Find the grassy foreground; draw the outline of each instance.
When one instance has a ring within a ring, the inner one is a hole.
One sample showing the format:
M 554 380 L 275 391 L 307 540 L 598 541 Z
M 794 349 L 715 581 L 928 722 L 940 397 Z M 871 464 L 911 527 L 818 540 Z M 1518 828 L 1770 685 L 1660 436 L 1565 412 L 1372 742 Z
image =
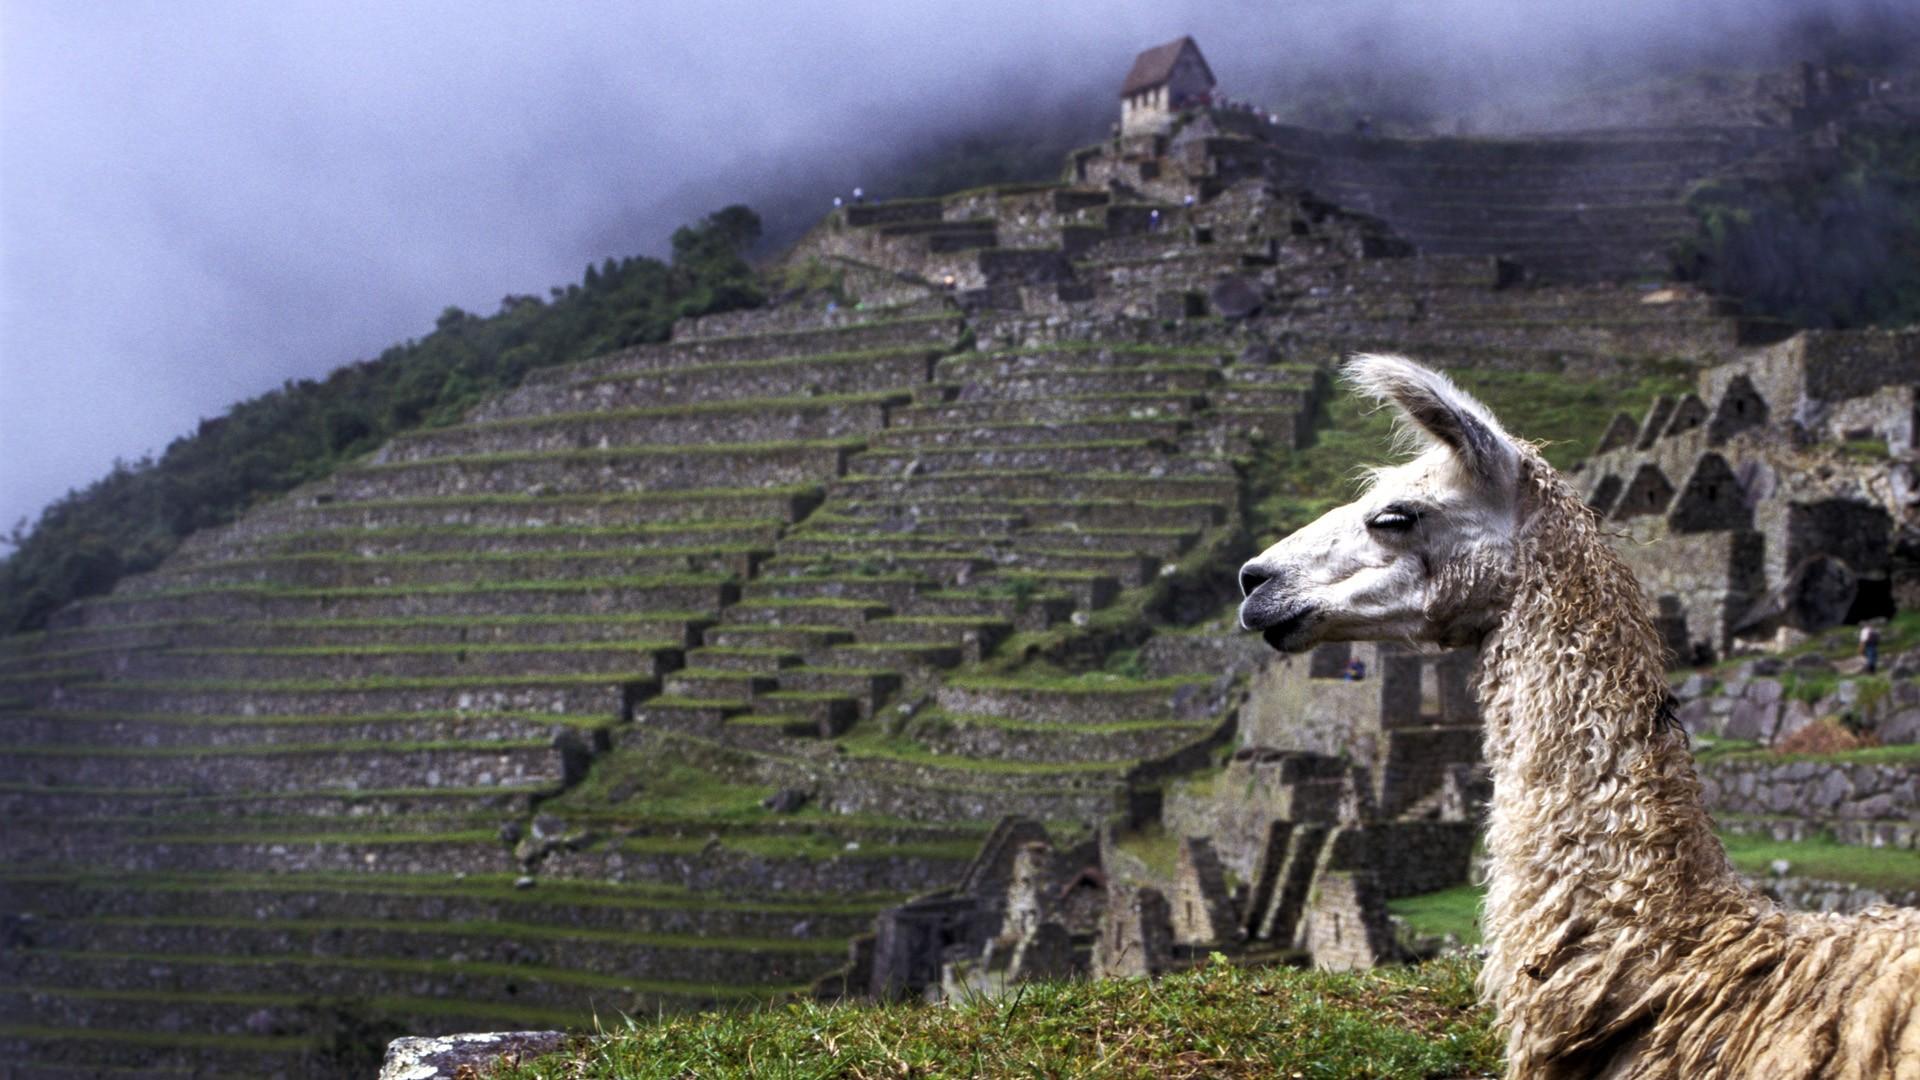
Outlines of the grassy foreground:
M 1028 985 L 1011 996 L 945 1005 L 798 1004 L 638 1021 L 562 1053 L 488 1075 L 519 1080 L 763 1077 L 769 1078 L 1108 1077 L 1454 1078 L 1498 1075 L 1499 1046 L 1475 997 L 1473 961 L 1449 958 L 1414 967 L 1339 974 L 1278 968 L 1248 970 L 1217 963 L 1155 981 L 1129 979 Z

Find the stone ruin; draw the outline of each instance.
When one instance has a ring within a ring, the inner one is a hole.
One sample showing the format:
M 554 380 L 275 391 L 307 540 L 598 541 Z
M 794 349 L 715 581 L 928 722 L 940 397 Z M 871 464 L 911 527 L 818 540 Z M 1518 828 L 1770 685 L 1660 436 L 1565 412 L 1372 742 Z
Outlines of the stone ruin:
M 1796 641 L 1799 635 L 1887 614 L 1920 601 L 1920 583 L 1913 562 L 1920 521 L 1920 480 L 1915 457 L 1916 382 L 1920 380 L 1920 334 L 1904 332 L 1807 332 L 1699 373 L 1696 392 L 1655 401 L 1644 419 L 1617 416 L 1594 456 L 1577 470 L 1593 508 L 1621 538 L 1616 546 L 1659 605 L 1659 626 L 1676 658 L 1689 664 L 1711 660 L 1743 646 Z
M 1178 848 L 1171 875 L 1156 874 L 1103 829 L 1093 841 L 1060 849 L 1036 821 L 1004 819 L 961 884 L 884 912 L 873 936 L 856 944 L 851 971 L 828 982 L 834 989 L 864 985 L 876 998 L 951 996 L 1002 992 L 1025 979 L 1154 975 L 1194 964 L 1217 952 L 1252 962 L 1295 962 L 1336 969 L 1374 966 L 1412 955 L 1390 926 L 1385 902 L 1466 882 L 1489 785 L 1479 762 L 1480 728 L 1471 686 L 1473 654 L 1465 649 L 1431 654 L 1391 644 L 1326 645 L 1302 657 L 1263 657 L 1257 644 L 1240 653 L 1240 666 L 1254 675 L 1238 714 L 1242 743 L 1220 774 L 1203 784 L 1173 783 L 1154 823 Z

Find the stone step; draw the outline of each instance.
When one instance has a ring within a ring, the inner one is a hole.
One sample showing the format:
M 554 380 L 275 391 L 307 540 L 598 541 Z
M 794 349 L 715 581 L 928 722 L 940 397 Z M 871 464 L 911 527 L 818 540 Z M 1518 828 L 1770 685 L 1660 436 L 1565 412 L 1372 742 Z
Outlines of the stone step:
M 964 322 L 949 312 L 911 318 L 877 319 L 867 322 L 765 333 L 675 341 L 661 345 L 642 345 L 560 368 L 543 368 L 529 374 L 527 382 L 537 384 L 563 383 L 610 375 L 633 374 L 715 364 L 761 362 L 820 355 L 948 348 L 964 333 Z
M 383 464 L 509 453 L 522 454 L 649 446 L 839 440 L 885 428 L 889 406 L 905 406 L 912 398 L 905 392 L 882 392 L 833 398 L 804 397 L 733 401 L 547 415 L 401 433 L 375 454 L 374 461 Z
M 915 716 L 906 729 L 915 740 L 944 756 L 991 760 L 1071 764 L 1097 762 L 1130 763 L 1177 753 L 1192 746 L 1214 742 L 1222 725 L 1216 722 L 1178 723 L 1126 722 L 1101 725 L 1020 724 L 1000 719 L 930 711 Z
M 713 547 L 682 548 L 648 547 L 582 552 L 554 552 L 519 555 L 466 555 L 453 553 L 364 558 L 353 554 L 315 554 L 232 560 L 171 568 L 125 578 L 114 595 L 131 597 L 183 589 L 254 585 L 302 589 L 341 589 L 480 584 L 492 582 L 598 580 L 690 574 L 719 574 L 745 578 L 774 551 L 771 547 Z
M 829 599 L 861 601 L 874 606 L 896 607 L 933 583 L 927 577 L 910 573 L 878 574 L 849 574 L 810 576 L 763 576 L 748 583 L 743 592 L 742 601 Z M 813 613 L 809 613 L 808 620 L 814 621 Z
M 995 565 L 989 556 L 931 551 L 901 551 L 873 549 L 833 554 L 781 556 L 768 562 L 759 581 L 773 582 L 824 574 L 840 576 L 902 574 L 937 583 L 950 583 L 964 580 Z
M 834 738 L 850 729 L 862 715 L 862 696 L 828 691 L 779 690 L 761 694 L 754 701 L 754 713 L 728 718 L 728 729 L 750 726 L 755 719 L 773 727 L 786 737 Z
M 1049 502 L 1079 504 L 1099 500 L 1117 500 L 1127 502 L 1213 502 L 1223 509 L 1238 504 L 1238 480 L 1225 474 L 1205 475 L 1095 473 L 1065 474 L 1049 470 L 1006 470 L 915 473 L 910 476 L 852 475 L 837 482 L 833 488 L 835 501 L 890 505 L 916 504 L 927 505 L 957 497 L 996 500 L 1037 506 Z
M 72 686 L 65 689 L 61 706 L 79 711 L 225 715 L 326 715 L 467 711 L 486 712 L 547 712 L 614 719 L 623 714 L 629 700 L 653 687 L 644 674 L 608 674 L 585 675 L 427 678 L 410 679 L 279 681 L 115 681 Z
M 375 714 L 239 715 L 157 714 L 147 711 L 104 713 L 41 709 L 0 714 L 0 743 L 112 751 L 169 748 L 219 750 L 232 748 L 351 743 L 396 743 L 519 741 L 550 739 L 567 732 L 584 741 L 592 737 L 593 725 L 570 722 L 577 718 L 539 713 L 412 712 Z
M 363 787 L 376 789 L 560 785 L 567 772 L 562 752 L 543 739 L 533 744 L 424 744 L 399 755 L 386 746 L 315 746 L 266 748 L 233 748 L 217 752 L 202 748 L 184 752 L 151 751 L 104 754 L 43 747 L 10 747 L 0 757 L 0 781 L 54 786 L 145 787 L 189 785 L 202 794 L 308 791 L 348 778 Z
M 225 618 L 276 621 L 329 617 L 349 619 L 545 615 L 579 615 L 640 611 L 705 612 L 718 610 L 739 595 L 739 587 L 731 576 L 678 575 L 674 577 L 572 582 L 525 581 L 470 587 L 410 587 L 315 590 L 231 587 L 129 597 L 112 596 L 86 600 L 69 607 L 66 624 L 96 628 L 157 621 Z
M 1118 416 L 1146 420 L 1177 421 L 1197 410 L 1202 399 L 1196 394 L 1170 394 L 1159 390 L 1140 393 L 1109 393 L 1037 398 L 1002 399 L 983 397 L 970 400 L 935 400 L 890 412 L 890 430 L 920 427 L 950 428 L 981 424 L 1028 423 L 1072 423 Z
M 663 694 L 639 703 L 634 707 L 632 729 L 636 731 L 666 730 L 710 737 L 715 737 L 728 719 L 752 711 L 751 699 L 723 697 L 711 698 Z M 707 687 L 696 687 L 696 690 L 706 691 Z
M 1181 364 L 1018 374 L 997 381 L 961 385 L 953 400 L 960 402 L 1063 398 L 1082 395 L 1137 394 L 1155 393 L 1177 398 L 1202 393 L 1217 385 L 1221 377 L 1217 367 Z
M 667 980 L 619 980 L 524 964 L 442 963 L 436 971 L 413 961 L 325 954 L 242 957 L 175 955 L 120 956 L 73 950 L 32 949 L 22 953 L 13 976 L 22 985 L 70 985 L 147 988 L 182 994 L 213 993 L 271 996 L 286 994 L 319 1001 L 349 988 L 361 998 L 459 998 L 482 1002 L 522 1004 L 532 1009 L 574 1009 L 590 1014 L 595 1007 L 679 1012 L 752 1000 L 748 987 L 674 983 Z M 446 1031 L 447 1018 L 436 1015 L 410 1032 Z M 272 1075 L 244 1070 L 230 1075 Z
M 980 582 L 982 588 L 1007 590 L 1017 594 L 1057 594 L 1071 597 L 1077 610 L 1088 612 L 1104 608 L 1117 599 L 1122 587 L 1120 581 L 1110 573 L 1080 569 L 1063 569 L 1040 566 L 1016 566 L 1005 568 Z
M 1015 550 L 1084 551 L 1134 553 L 1160 560 L 1171 560 L 1187 550 L 1199 536 L 1199 529 L 1179 526 L 1156 528 L 1083 528 L 1060 525 L 1021 530 L 1010 539 Z
M 20 1080 L 96 1080 L 104 1076 L 177 1077 L 300 1076 L 318 1049 L 314 1040 L 300 1035 L 211 1036 L 192 1032 L 165 1032 L 147 1023 L 127 1032 L 93 1026 L 43 1027 L 31 1030 L 0 1029 L 0 1059 L 32 1066 L 32 1072 L 23 1072 Z
M 733 669 L 686 668 L 668 677 L 663 684 L 663 692 L 670 697 L 712 702 L 749 700 L 758 694 L 777 689 L 780 685 L 780 675 Z
M 887 604 L 863 599 L 828 595 L 793 597 L 761 597 L 747 599 L 723 610 L 720 629 L 792 625 L 857 627 L 872 619 L 888 615 L 893 609 Z
M 640 980 L 707 981 L 717 984 L 805 982 L 844 961 L 844 942 L 800 939 L 744 943 L 693 936 L 629 935 L 518 923 L 465 925 L 434 920 L 413 923 L 386 921 L 320 923 L 301 920 L 105 918 L 47 920 L 38 930 L 40 947 L 105 953 L 192 956 L 344 955 L 430 962 L 458 954 L 471 964 L 517 964 Z
M 1149 528 L 1192 527 L 1202 530 L 1225 521 L 1226 505 L 1212 499 L 1153 501 L 1106 498 L 1063 500 L 1039 498 L 1003 498 L 947 495 L 930 497 L 907 504 L 881 499 L 851 499 L 835 502 L 836 512 L 852 519 L 889 522 L 911 521 L 946 522 L 959 517 L 992 517 L 1036 527 L 1075 525 L 1086 528 L 1122 528 L 1136 526 Z M 924 519 L 907 513 L 912 510 L 925 511 Z
M 288 499 L 254 510 L 226 528 L 197 532 L 182 542 L 181 553 L 196 551 L 201 545 L 221 546 L 242 541 L 259 541 L 319 531 L 439 528 L 498 529 L 586 529 L 636 527 L 657 528 L 672 524 L 766 520 L 789 522 L 805 516 L 821 499 L 820 489 L 812 484 L 786 487 L 531 495 L 517 493 L 348 501 L 329 491 L 323 501 Z
M 1173 443 L 1187 427 L 1185 422 L 1177 420 L 1135 419 L 1120 417 L 1065 421 L 990 423 L 955 426 L 923 425 L 895 428 L 876 433 L 869 442 L 873 449 L 882 450 L 991 445 L 999 443 L 1045 442 L 1050 443 L 1123 442 Z
M 918 595 L 902 612 L 902 618 L 964 619 L 969 618 L 991 619 L 1007 623 L 1021 630 L 1042 630 L 1069 617 L 1078 605 L 1074 597 L 1066 593 L 1043 593 L 1033 589 L 997 588 L 990 590 L 976 588 L 934 591 Z
M 1020 548 L 999 566 L 999 575 L 1042 575 L 1066 571 L 1084 572 L 1105 576 L 1125 588 L 1136 588 L 1155 577 L 1161 565 L 1161 559 L 1131 551 L 1112 551 L 1081 549 L 1049 549 L 1035 546 Z M 1106 606 L 1101 602 L 1089 601 L 1088 607 Z M 1099 594 L 1089 591 L 1088 598 Z
M 682 366 L 636 374 L 578 372 L 570 382 L 527 385 L 479 406 L 469 417 L 472 422 L 677 405 L 808 396 L 819 397 L 896 392 L 927 383 L 939 350 L 907 349 L 797 356 L 788 358 Z
M 801 665 L 802 659 L 798 651 L 768 644 L 731 646 L 707 644 L 686 653 L 686 666 L 694 669 L 777 676 L 781 669 Z
M 135 680 L 316 680 L 431 679 L 470 676 L 493 679 L 510 676 L 611 674 L 626 678 L 654 679 L 681 666 L 683 648 L 674 642 L 632 641 L 546 646 L 434 645 L 346 649 L 315 647 L 177 649 L 146 651 L 129 655 L 116 670 L 116 678 Z
M 941 617 L 933 616 L 896 616 L 875 620 L 858 629 L 858 639 L 864 643 L 897 643 L 954 645 L 961 648 L 968 662 L 978 662 L 1014 631 L 1011 621 L 999 618 L 976 616 Z
M 713 616 L 690 612 L 661 612 L 637 615 L 581 615 L 327 619 L 294 619 L 273 621 L 179 620 L 120 628 L 78 629 L 59 632 L 62 647 L 120 650 L 141 648 L 254 646 L 259 648 L 456 645 L 553 645 L 641 640 L 669 643 L 677 647 L 698 644 L 700 631 L 715 621 Z
M 0 785 L 0 814 L 11 816 L 49 815 L 74 820 L 89 817 L 156 819 L 170 817 L 227 818 L 239 823 L 249 818 L 311 818 L 319 822 L 350 822 L 357 819 L 523 817 L 531 813 L 535 798 L 553 793 L 550 782 L 540 780 L 518 787 L 495 785 L 472 789 L 347 790 L 340 788 L 282 792 L 239 792 L 222 795 L 197 795 L 186 789 L 147 789 L 25 784 Z
M 865 905 L 836 897 L 715 896 L 616 886 L 577 886 L 562 896 L 513 888 L 513 878 L 431 878 L 361 882 L 295 874 L 201 874 L 191 875 L 0 873 L 0 910 L 52 917 L 197 917 L 204 919 L 312 920 L 317 924 L 387 920 L 402 922 L 523 922 L 629 934 L 698 934 L 723 938 L 792 938 L 796 940 L 842 940 L 869 929 L 880 903 Z
M 1011 378 L 1042 374 L 1081 372 L 1134 368 L 1220 366 L 1230 358 L 1225 351 L 1106 344 L 1079 348 L 1057 348 L 1002 352 L 961 352 L 942 358 L 935 366 L 934 381 L 942 383 L 974 383 L 995 384 Z
M 1135 440 L 1119 440 L 1103 443 L 1013 443 L 869 450 L 849 459 L 850 477 L 903 477 L 930 476 L 953 472 L 970 473 L 1041 470 L 1065 474 L 1110 472 L 1162 476 L 1230 476 L 1232 467 L 1223 462 L 1186 458 L 1168 452 L 1172 448 Z
M 888 696 L 898 690 L 903 681 L 897 671 L 868 668 L 806 666 L 782 671 L 778 690 L 819 693 L 849 697 L 857 702 L 862 720 L 870 718 Z
M 704 641 L 708 645 L 726 648 L 770 648 L 806 652 L 822 649 L 831 645 L 853 640 L 854 631 L 845 627 L 830 625 L 796 625 L 736 623 L 712 627 L 704 632 Z
M 1030 724 L 1098 725 L 1126 722 L 1202 722 L 1218 719 L 1226 691 L 1221 679 L 1186 677 L 1146 680 L 1101 676 L 1087 676 L 1071 680 L 1036 681 L 1015 679 L 969 678 L 952 680 L 935 691 L 938 707 L 948 714 L 990 717 Z
M 445 554 L 467 556 L 606 551 L 644 547 L 675 548 L 771 548 L 786 523 L 783 519 L 698 521 L 651 526 L 586 527 L 558 525 L 515 527 L 429 526 L 366 529 L 342 528 L 264 535 L 221 544 L 199 546 L 169 559 L 169 566 L 197 565 L 215 561 L 313 554 L 350 554 L 365 558 Z
M 830 534 L 816 534 L 809 527 L 808 531 L 791 534 L 780 543 L 779 558 L 783 563 L 818 556 L 850 556 L 864 552 L 941 554 L 985 557 L 995 545 L 987 537 L 946 535 L 928 531 L 845 532 Z M 871 523 L 862 522 L 870 531 Z
M 512 494 L 535 489 L 552 492 L 658 491 L 672 489 L 708 489 L 730 484 L 781 486 L 814 483 L 843 473 L 847 457 L 861 443 L 844 441 L 631 447 L 617 450 L 588 450 L 446 458 L 382 465 L 360 465 L 338 471 L 332 480 L 343 499 L 379 499 L 491 493 Z
M 299 873 L 365 875 L 424 874 L 465 874 L 517 875 L 524 871 L 493 830 L 471 834 L 414 834 L 340 833 L 317 821 L 308 833 L 278 828 L 253 835 L 231 832 L 209 835 L 130 836 L 109 856 L 89 855 L 83 864 L 68 867 L 53 862 L 35 869 L 83 869 L 89 872 L 187 874 L 205 872 L 261 874 Z
M 793 537 L 815 540 L 831 536 L 865 537 L 871 533 L 910 539 L 922 534 L 951 539 L 962 537 L 984 540 L 1003 538 L 1027 523 L 1024 513 L 919 513 L 919 506 L 890 504 L 886 506 L 838 507 L 831 512 L 824 510 L 808 519 L 805 532 Z M 843 510 L 850 516 L 840 516 Z
M 907 672 L 930 669 L 947 670 L 958 666 L 967 660 L 967 650 L 958 643 L 879 641 L 850 643 L 833 646 L 824 660 L 828 665 Z
M 105 990 L 81 986 L 24 985 L 17 988 L 0 988 L 0 1010 L 22 1026 L 41 1031 L 86 1028 L 101 1030 L 197 1032 L 228 1039 L 243 1038 L 263 1022 L 295 1028 L 315 1023 L 313 1002 L 289 994 L 267 992 L 245 995 L 222 991 L 200 994 L 176 990 Z M 593 1012 L 591 996 L 580 992 L 569 1009 L 545 1009 L 510 998 L 492 1003 L 463 993 L 453 1003 L 434 998 L 393 997 L 380 1001 L 380 1017 L 413 1033 L 442 1034 L 497 1027 L 526 1028 L 590 1022 Z

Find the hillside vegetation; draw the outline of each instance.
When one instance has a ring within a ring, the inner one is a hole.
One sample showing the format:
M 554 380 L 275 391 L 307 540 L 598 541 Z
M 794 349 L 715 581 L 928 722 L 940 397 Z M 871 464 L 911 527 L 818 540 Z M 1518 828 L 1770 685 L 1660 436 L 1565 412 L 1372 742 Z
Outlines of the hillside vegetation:
M 480 316 L 449 306 L 426 337 L 389 347 L 378 358 L 341 367 L 322 380 L 295 380 L 201 423 L 195 432 L 177 439 L 158 457 L 119 465 L 107 476 L 52 503 L 29 529 L 23 521 L 14 531 L 15 552 L 0 567 L 0 632 L 37 629 L 54 609 L 75 599 L 107 592 L 122 575 L 151 570 L 193 531 L 228 522 L 252 506 L 321 476 L 406 430 L 452 424 L 481 399 L 517 385 L 529 371 L 575 361 L 623 346 L 665 340 L 675 319 L 759 304 L 762 297 L 744 253 L 760 235 L 760 218 L 745 206 L 730 206 L 673 233 L 671 262 L 638 256 L 587 267 L 581 283 L 553 288 L 549 298 L 509 294 L 493 316 Z

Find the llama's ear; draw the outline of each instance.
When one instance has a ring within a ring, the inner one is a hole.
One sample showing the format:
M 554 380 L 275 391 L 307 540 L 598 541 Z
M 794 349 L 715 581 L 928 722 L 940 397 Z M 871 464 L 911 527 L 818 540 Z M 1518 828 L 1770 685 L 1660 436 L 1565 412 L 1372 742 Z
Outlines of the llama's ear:
M 1510 478 L 1519 458 L 1509 437 L 1485 408 L 1442 374 L 1397 356 L 1361 355 L 1350 359 L 1343 373 L 1360 394 L 1395 406 L 1422 436 L 1449 448 L 1472 474 L 1489 482 Z

